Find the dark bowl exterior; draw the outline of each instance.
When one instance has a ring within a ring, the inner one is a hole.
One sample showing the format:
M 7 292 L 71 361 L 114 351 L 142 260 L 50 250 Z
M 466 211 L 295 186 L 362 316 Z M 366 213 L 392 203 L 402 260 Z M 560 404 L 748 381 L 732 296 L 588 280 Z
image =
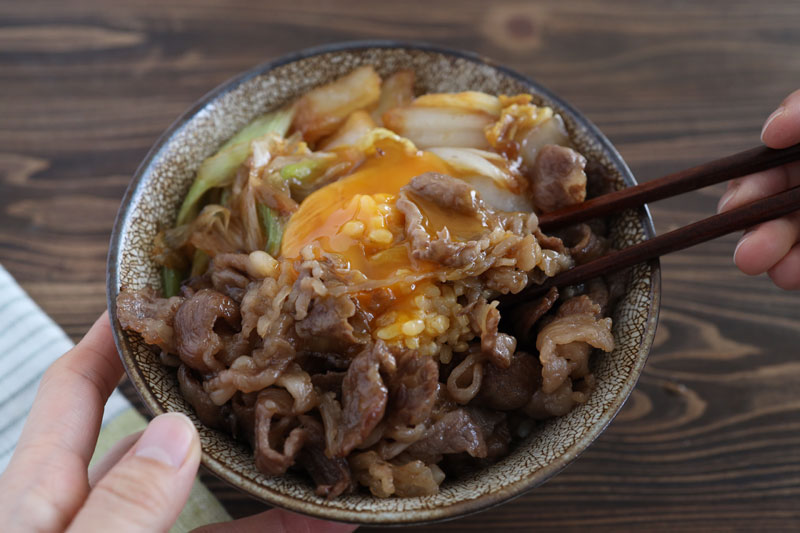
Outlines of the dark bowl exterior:
M 575 144 L 588 160 L 619 188 L 635 185 L 635 178 L 611 143 L 586 117 L 537 83 L 478 55 L 423 44 L 388 41 L 367 41 L 329 45 L 291 54 L 257 67 L 230 80 L 203 97 L 162 135 L 139 167 L 126 192 L 113 229 L 108 257 L 107 294 L 115 340 L 128 375 L 146 406 L 155 415 L 170 411 L 183 411 L 196 423 L 203 446 L 202 463 L 207 469 L 256 498 L 290 510 L 325 519 L 375 525 L 407 525 L 457 518 L 501 503 L 545 482 L 577 457 L 610 423 L 633 389 L 645 363 L 655 335 L 660 299 L 660 269 L 658 260 L 634 267 L 627 292 L 614 313 L 615 352 L 601 356 L 595 366 L 599 386 L 587 402 L 563 417 L 544 423 L 507 457 L 491 467 L 457 480 L 445 481 L 438 496 L 380 499 L 361 493 L 328 501 L 315 495 L 309 481 L 292 474 L 270 479 L 256 471 L 250 450 L 228 436 L 203 426 L 178 391 L 175 374 L 158 362 L 157 354 L 136 336 L 121 329 L 116 313 L 116 299 L 121 287 L 136 288 L 159 284 L 158 270 L 149 256 L 156 231 L 173 223 L 175 214 L 199 163 L 254 116 L 279 105 L 362 64 L 373 64 L 383 76 L 399 68 L 412 68 L 418 73 L 418 91 L 481 90 L 496 94 L 530 92 L 538 103 L 546 103 L 562 114 Z M 647 208 L 623 212 L 612 221 L 611 239 L 620 248 L 653 237 L 655 233 Z

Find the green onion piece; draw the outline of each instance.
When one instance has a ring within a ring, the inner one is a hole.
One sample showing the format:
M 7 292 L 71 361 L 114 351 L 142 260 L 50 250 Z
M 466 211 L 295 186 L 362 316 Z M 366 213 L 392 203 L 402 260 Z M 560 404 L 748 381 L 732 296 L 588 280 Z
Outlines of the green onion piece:
M 323 161 L 309 158 L 298 162 L 285 165 L 280 170 L 280 174 L 281 178 L 287 181 L 294 181 L 301 182 L 306 179 L 313 176 L 323 169 L 324 165 Z
M 274 132 L 281 136 L 285 136 L 292 122 L 294 115 L 294 109 L 291 107 L 287 107 L 257 117 L 246 126 L 238 132 L 221 147 L 219 152 L 240 143 L 244 142 L 249 144 L 254 139 L 261 137 L 267 133 Z
M 232 179 L 240 165 L 245 161 L 250 153 L 252 141 L 269 133 L 275 133 L 284 137 L 290 126 L 293 116 L 293 108 L 286 108 L 258 117 L 223 145 L 217 153 L 207 159 L 201 164 L 194 181 L 182 204 L 177 217 L 176 226 L 188 223 L 196 216 L 198 203 L 203 195 L 212 188 L 230 185 Z
M 272 256 L 275 257 L 279 254 L 282 238 L 283 231 L 282 222 L 277 212 L 273 209 L 262 204 L 258 204 L 258 210 L 259 218 L 267 239 L 265 251 Z
M 228 205 L 228 201 L 232 193 L 231 192 L 230 188 L 224 188 L 221 193 L 220 198 L 219 204 L 225 207 L 229 206 Z
M 163 267 L 162 274 L 165 297 L 169 298 L 178 295 L 183 278 L 181 271 L 167 267 Z
M 210 262 L 210 258 L 207 253 L 200 249 L 196 249 L 193 256 L 191 269 L 190 273 L 190 277 L 200 276 L 205 273 L 207 269 Z

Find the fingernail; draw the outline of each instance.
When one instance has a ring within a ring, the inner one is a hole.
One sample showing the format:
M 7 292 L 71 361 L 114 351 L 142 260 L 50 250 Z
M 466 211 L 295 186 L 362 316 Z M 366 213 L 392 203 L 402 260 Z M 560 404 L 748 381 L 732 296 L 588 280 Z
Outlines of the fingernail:
M 738 252 L 738 251 L 745 242 L 749 239 L 752 234 L 752 232 L 746 232 L 740 239 L 734 251 L 733 258 L 735 264 L 736 260 L 736 256 Z
M 169 413 L 156 417 L 148 426 L 137 443 L 134 454 L 139 457 L 149 458 L 169 466 L 177 468 L 181 466 L 188 455 L 195 431 L 193 424 L 185 415 L 178 413 Z
M 717 213 L 721 213 L 724 208 L 735 196 L 739 188 L 739 184 L 735 183 L 723 194 L 718 203 L 717 209 Z
M 767 129 L 773 120 L 782 115 L 785 111 L 785 106 L 780 106 L 770 115 L 762 127 L 761 136 L 762 143 L 763 141 L 764 133 Z

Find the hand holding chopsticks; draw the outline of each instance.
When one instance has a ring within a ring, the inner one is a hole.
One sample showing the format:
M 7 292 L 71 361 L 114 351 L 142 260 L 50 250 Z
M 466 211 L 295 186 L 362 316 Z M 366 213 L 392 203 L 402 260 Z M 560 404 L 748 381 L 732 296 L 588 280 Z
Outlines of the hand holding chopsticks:
M 800 290 L 800 210 L 778 219 L 771 220 L 748 230 L 739 240 L 734 252 L 734 261 L 740 270 L 749 275 L 766 273 L 775 285 L 786 290 Z M 728 182 L 728 190 L 720 200 L 718 211 L 724 212 L 795 186 L 800 186 L 800 161 Z M 781 106 L 767 119 L 762 135 L 762 142 L 773 148 L 784 148 L 800 142 L 800 89 L 784 100 Z
M 541 285 L 529 287 L 516 295 L 507 295 L 502 298 L 503 305 L 515 304 L 545 294 L 552 286 L 561 287 L 581 283 L 610 272 L 623 269 L 655 258 L 733 232 L 743 230 L 765 221 L 777 218 L 800 209 L 800 186 L 782 192 L 691 224 L 630 247 L 612 252 L 600 258 L 557 275 Z M 598 197 L 575 206 L 541 216 L 540 225 L 546 231 L 598 217 L 728 180 L 800 160 L 800 144 L 779 150 L 763 147 L 753 149 L 650 181 L 640 185 Z

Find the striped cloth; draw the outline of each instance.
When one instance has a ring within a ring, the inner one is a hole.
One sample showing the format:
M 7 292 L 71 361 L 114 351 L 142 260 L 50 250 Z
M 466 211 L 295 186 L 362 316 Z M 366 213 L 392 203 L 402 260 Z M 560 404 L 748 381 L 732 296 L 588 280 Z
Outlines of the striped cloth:
M 4 471 L 12 456 L 43 374 L 52 362 L 73 347 L 73 343 L 55 322 L 43 312 L 22 289 L 5 269 L 0 264 L 0 475 Z M 103 455 L 119 438 L 142 429 L 146 426 L 146 421 L 118 390 L 114 390 L 105 407 L 102 426 L 92 463 Z M 206 524 L 230 520 L 230 516 L 212 494 L 197 480 L 194 485 L 188 502 L 171 531 L 184 532 Z
M 0 421 L 0 472 L 4 471 L 11 457 L 34 398 L 43 373 L 52 362 L 74 345 L 67 336 L 37 305 L 22 289 L 4 268 L 0 265 Z M 104 425 L 131 406 L 119 391 L 115 390 L 107 403 L 103 419 Z

